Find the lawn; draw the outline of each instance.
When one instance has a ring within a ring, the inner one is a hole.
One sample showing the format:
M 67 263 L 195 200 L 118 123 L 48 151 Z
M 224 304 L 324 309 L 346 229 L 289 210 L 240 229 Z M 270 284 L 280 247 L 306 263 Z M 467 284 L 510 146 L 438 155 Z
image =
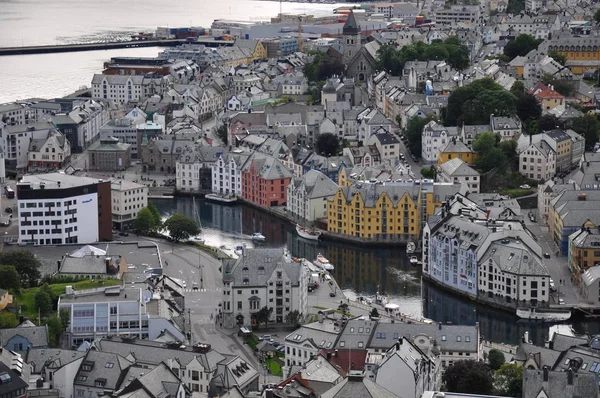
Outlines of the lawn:
M 283 376 L 281 364 L 275 359 L 265 359 L 265 364 L 269 370 L 270 373 L 277 376 Z
M 259 342 L 259 341 L 256 335 L 255 334 L 251 334 L 245 341 L 248 346 L 252 348 L 253 351 L 256 351 L 256 348 Z
M 528 195 L 534 193 L 534 189 L 528 189 L 516 188 L 514 189 L 504 189 L 499 192 L 503 195 L 509 195 L 513 198 L 517 198 Z
M 81 290 L 118 285 L 122 282 L 117 279 L 99 279 L 95 280 L 85 280 L 77 282 L 61 283 L 57 283 L 49 285 L 52 291 L 57 297 L 65 293 L 67 286 L 72 285 L 74 290 Z M 39 289 L 39 287 L 22 289 L 22 293 L 16 300 L 16 306 L 20 305 L 22 314 L 27 317 L 32 318 L 37 318 L 38 315 L 35 306 L 35 300 L 34 298 L 36 293 Z

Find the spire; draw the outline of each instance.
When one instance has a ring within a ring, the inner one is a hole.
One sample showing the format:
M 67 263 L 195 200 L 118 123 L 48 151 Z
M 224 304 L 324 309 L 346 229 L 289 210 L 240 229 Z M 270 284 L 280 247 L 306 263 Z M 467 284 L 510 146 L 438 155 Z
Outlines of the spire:
M 361 29 L 356 20 L 353 11 L 351 11 L 343 27 L 343 35 L 353 35 L 360 34 L 361 30 Z

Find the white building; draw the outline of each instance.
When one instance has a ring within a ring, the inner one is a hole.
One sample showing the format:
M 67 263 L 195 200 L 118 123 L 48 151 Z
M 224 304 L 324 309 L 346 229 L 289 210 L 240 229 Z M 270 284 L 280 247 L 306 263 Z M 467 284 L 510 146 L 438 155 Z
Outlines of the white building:
M 81 148 L 81 150 L 86 149 L 93 143 L 99 139 L 100 128 L 110 120 L 110 113 L 108 107 L 97 101 L 89 100 L 79 104 L 67 115 L 78 124 L 78 133 L 76 142 L 71 143 L 76 147 Z
M 148 186 L 121 179 L 116 179 L 111 182 L 112 212 L 112 228 L 120 230 L 127 230 L 132 228 L 132 224 L 140 210 L 148 205 Z
M 0 139 L 1 145 L 4 151 L 6 166 L 6 170 L 26 170 L 28 162 L 28 154 L 30 142 L 34 140 L 45 140 L 48 136 L 51 130 L 55 129 L 52 123 L 46 122 L 42 122 L 29 125 L 22 125 L 6 126 Z
M 424 164 L 432 164 L 437 163 L 438 158 L 442 150 L 445 148 L 452 138 L 458 136 L 458 131 L 456 127 L 446 127 L 438 124 L 434 121 L 431 121 L 424 126 L 422 133 L 422 151 L 421 156 Z
M 166 91 L 170 85 L 172 78 L 169 76 L 148 77 L 140 75 L 111 75 L 95 74 L 91 82 L 92 88 L 92 99 L 102 99 L 111 100 L 119 104 L 123 104 L 129 102 L 139 102 L 151 96 L 156 94 L 160 95 Z
M 428 354 L 418 346 L 406 338 L 402 337 L 385 353 L 385 358 L 377 370 L 375 381 L 377 384 L 404 398 L 421 398 L 423 392 L 430 390 L 437 390 L 440 384 L 441 369 L 439 355 Z M 424 337 L 420 341 L 425 341 Z
M 435 11 L 435 22 L 438 24 L 455 24 L 458 22 L 463 22 L 472 24 L 478 22 L 481 14 L 479 5 L 470 6 L 468 5 L 451 5 L 450 8 L 437 8 Z
M 327 218 L 327 206 L 328 200 L 334 196 L 338 189 L 338 185 L 323 173 L 317 170 L 312 170 L 298 178 L 293 178 L 287 188 L 287 202 L 286 207 L 288 215 L 302 222 L 306 221 L 313 224 L 317 219 Z
M 9 103 L 7 104 L 0 104 L 0 121 L 8 125 L 18 125 L 25 124 L 26 120 L 26 113 L 25 108 L 21 105 L 17 103 Z
M 70 159 L 71 153 L 71 146 L 69 142 L 62 133 L 55 129 L 51 129 L 45 139 L 32 139 L 29 144 L 28 161 L 28 166 L 27 168 L 29 172 L 54 170 L 62 168 L 65 163 Z
M 285 73 L 276 77 L 271 81 L 278 84 L 278 91 L 280 95 L 301 95 L 305 93 L 308 89 L 308 81 L 302 72 L 298 71 L 299 72 L 293 72 Z
M 377 109 L 373 109 L 366 114 L 361 116 L 359 115 L 360 120 L 358 128 L 358 141 L 368 142 L 371 136 L 375 134 L 382 128 L 387 131 L 393 131 L 393 126 L 391 121 L 387 118 Z M 343 129 L 339 135 L 343 137 Z
M 231 328 L 237 325 L 251 325 L 255 324 L 254 314 L 264 307 L 273 308 L 270 321 L 280 324 L 286 322 L 286 315 L 293 311 L 297 311 L 302 314 L 307 314 L 308 309 L 307 304 L 309 269 L 302 262 L 294 260 L 285 251 L 278 249 L 249 249 L 244 252 L 242 256 L 235 260 L 223 264 L 223 327 Z
M 476 193 L 480 193 L 480 173 L 478 172 L 467 164 L 460 158 L 454 158 L 442 164 L 438 169 L 437 180 L 440 182 L 463 183 L 467 186 L 469 192 Z
M 72 176 L 61 173 L 50 173 L 35 175 L 25 175 L 17 185 L 19 239 L 19 243 L 32 243 L 40 245 L 52 245 L 74 243 L 90 243 L 112 239 L 111 191 L 110 182 L 87 177 Z
M 400 151 L 400 142 L 397 137 L 382 128 L 377 130 L 375 134 L 370 137 L 367 141 L 367 145 L 375 145 L 379 152 L 381 160 L 383 163 L 394 167 L 401 154 Z
M 553 178 L 556 171 L 556 153 L 552 148 L 544 139 L 535 143 L 530 144 L 519 156 L 519 171 L 526 177 L 540 181 L 547 181 Z
M 242 167 L 250 155 L 249 153 L 238 150 L 222 155 L 211 165 L 212 177 L 212 186 L 213 192 L 226 196 L 231 195 L 238 197 L 242 197 L 242 178 L 241 171 Z
M 110 335 L 121 335 L 134 336 L 138 338 L 148 338 L 148 316 L 145 305 L 144 289 L 116 286 L 102 289 L 91 289 L 79 291 L 67 290 L 66 294 L 59 296 L 58 310 L 65 310 L 69 311 L 70 321 L 66 331 L 72 345 L 79 345 L 85 341 L 91 342 L 100 337 Z
M 175 169 L 176 189 L 183 191 L 213 190 L 213 165 L 218 162 L 219 158 L 226 155 L 226 149 L 218 147 L 203 147 L 199 145 L 187 146 L 177 153 L 182 153 L 175 162 Z M 225 169 L 222 174 L 225 176 Z
M 496 134 L 500 134 L 501 139 L 502 141 L 511 140 L 518 140 L 522 132 L 522 124 L 518 117 L 503 117 L 491 115 L 490 120 L 491 131 Z

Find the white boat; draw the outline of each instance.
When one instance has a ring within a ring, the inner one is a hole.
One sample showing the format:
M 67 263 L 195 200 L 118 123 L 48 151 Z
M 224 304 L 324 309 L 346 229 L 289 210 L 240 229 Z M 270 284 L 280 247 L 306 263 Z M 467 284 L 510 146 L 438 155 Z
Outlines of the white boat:
M 411 254 L 415 252 L 416 247 L 415 243 L 411 242 L 408 242 L 406 248 L 406 252 L 407 254 Z
M 237 197 L 233 195 L 222 195 L 214 193 L 210 194 L 205 195 L 205 199 L 208 201 L 220 203 L 225 204 L 231 204 L 237 202 Z
M 418 260 L 417 256 L 411 256 L 409 260 L 411 265 L 416 266 L 418 264 Z
M 384 307 L 386 314 L 393 316 L 397 316 L 401 315 L 400 307 L 398 304 L 390 303 L 386 303 Z
M 239 245 L 235 247 L 234 252 L 236 254 L 239 256 L 242 256 L 244 252 L 244 247 L 243 245 Z
M 266 237 L 259 232 L 256 232 L 252 234 L 252 240 L 258 242 L 262 242 L 266 241 Z
M 517 308 L 516 313 L 517 316 L 523 319 L 540 321 L 545 322 L 553 323 L 562 322 L 569 320 L 571 316 L 571 311 L 567 309 L 561 310 L 562 309 L 521 308 Z
M 191 241 L 196 242 L 202 244 L 206 243 L 205 242 L 205 239 L 200 236 L 196 236 L 192 238 Z
M 334 267 L 329 261 L 329 260 L 319 253 L 313 263 L 314 264 L 318 267 L 323 269 L 327 271 L 330 271 L 334 269 Z
M 311 230 L 301 226 L 298 224 L 296 224 L 296 230 L 299 236 L 305 239 L 309 240 L 318 241 L 320 236 L 322 232 L 320 231 L 315 230 Z

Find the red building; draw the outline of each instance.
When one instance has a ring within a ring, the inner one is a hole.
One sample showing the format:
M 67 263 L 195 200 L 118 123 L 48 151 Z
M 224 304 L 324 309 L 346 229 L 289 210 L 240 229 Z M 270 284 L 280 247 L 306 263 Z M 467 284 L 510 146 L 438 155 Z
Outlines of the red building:
M 254 153 L 247 161 L 242 170 L 242 198 L 252 203 L 265 207 L 282 206 L 286 205 L 287 199 L 287 187 L 290 183 L 293 174 L 276 158 L 262 153 Z

